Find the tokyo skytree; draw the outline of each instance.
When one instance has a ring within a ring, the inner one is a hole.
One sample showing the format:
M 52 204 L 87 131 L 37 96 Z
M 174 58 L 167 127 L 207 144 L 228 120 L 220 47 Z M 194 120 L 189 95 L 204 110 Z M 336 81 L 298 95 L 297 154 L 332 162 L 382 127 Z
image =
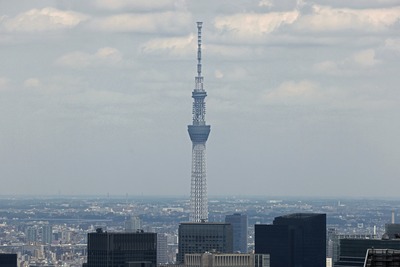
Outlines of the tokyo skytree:
M 205 101 L 204 101 L 207 94 L 203 87 L 203 81 L 201 59 L 201 38 L 202 22 L 197 22 L 198 36 L 197 65 L 197 75 L 195 78 L 195 87 L 192 93 L 193 103 L 193 121 L 192 125 L 188 125 L 188 130 L 192 144 L 192 166 L 191 183 L 190 206 L 191 210 L 189 218 L 191 222 L 197 222 L 208 221 L 208 200 L 207 193 L 206 170 L 206 144 L 210 131 L 210 125 L 206 125 L 205 116 L 206 110 Z

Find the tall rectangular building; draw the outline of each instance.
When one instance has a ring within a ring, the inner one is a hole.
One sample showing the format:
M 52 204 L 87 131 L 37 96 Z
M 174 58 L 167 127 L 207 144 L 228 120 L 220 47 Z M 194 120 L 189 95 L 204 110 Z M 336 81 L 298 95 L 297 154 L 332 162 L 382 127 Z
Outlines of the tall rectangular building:
M 41 231 L 42 229 L 41 236 L 42 244 L 51 244 L 53 239 L 52 226 L 50 225 L 43 225 Z
M 208 252 L 231 253 L 233 252 L 233 236 L 232 225 L 227 223 L 214 223 L 205 222 L 201 223 L 180 223 L 178 233 L 179 238 L 177 260 L 178 263 L 183 263 L 186 254 L 201 253 Z
M 88 249 L 87 264 L 84 266 L 91 267 L 123 267 L 127 266 L 142 267 L 155 267 L 157 264 L 157 233 L 146 233 L 142 232 L 136 233 L 113 233 L 103 232 L 100 228 L 94 233 L 88 233 Z
M 238 213 L 236 213 L 232 215 L 226 215 L 225 220 L 226 223 L 230 223 L 232 225 L 233 229 L 233 251 L 236 252 L 247 253 L 248 247 L 248 222 L 247 215 Z
M 157 233 L 157 264 L 167 264 L 168 262 L 168 246 L 167 237 L 165 234 L 161 233 Z
M 271 267 L 293 267 L 298 266 L 307 267 L 326 266 L 326 214 L 302 213 L 296 213 L 275 218 L 272 225 L 255 225 L 255 254 L 270 254 Z

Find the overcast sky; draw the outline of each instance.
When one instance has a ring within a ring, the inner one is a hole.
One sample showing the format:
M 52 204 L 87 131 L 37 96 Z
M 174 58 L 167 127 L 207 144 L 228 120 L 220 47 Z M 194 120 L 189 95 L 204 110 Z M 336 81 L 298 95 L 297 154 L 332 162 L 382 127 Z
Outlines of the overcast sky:
M 191 98 L 196 72 L 196 21 L 203 21 L 203 70 L 207 94 L 207 123 L 211 124 L 211 133 L 207 145 L 207 174 L 209 195 L 318 196 L 357 196 L 398 197 L 400 181 L 400 2 L 396 0 L 248 0 L 207 0 L 203 1 L 187 0 L 0 0 L 0 194 L 35 194 L 186 195 L 190 194 L 191 145 L 186 126 L 191 123 Z

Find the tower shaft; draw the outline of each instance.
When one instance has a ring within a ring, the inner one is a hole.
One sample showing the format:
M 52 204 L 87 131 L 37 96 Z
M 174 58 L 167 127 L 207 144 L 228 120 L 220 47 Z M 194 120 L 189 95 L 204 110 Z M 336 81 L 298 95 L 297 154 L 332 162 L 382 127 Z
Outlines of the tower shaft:
M 198 34 L 197 65 L 197 75 L 195 78 L 195 87 L 192 93 L 193 103 L 193 124 L 188 126 L 188 130 L 192 143 L 192 166 L 191 185 L 190 206 L 191 210 L 190 217 L 190 222 L 195 222 L 208 221 L 208 202 L 207 193 L 206 170 L 206 144 L 210 131 L 210 125 L 206 125 L 205 116 L 206 109 L 205 106 L 205 98 L 207 94 L 203 87 L 203 83 L 201 59 L 201 36 L 202 22 L 197 22 Z

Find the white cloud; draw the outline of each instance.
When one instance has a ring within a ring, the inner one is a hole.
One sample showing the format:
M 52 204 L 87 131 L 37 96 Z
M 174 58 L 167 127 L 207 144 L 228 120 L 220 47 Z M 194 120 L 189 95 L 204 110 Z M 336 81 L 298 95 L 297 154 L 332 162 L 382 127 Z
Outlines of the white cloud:
M 400 38 L 389 38 L 385 40 L 384 45 L 384 49 L 399 53 L 400 53 Z
M 124 64 L 122 55 L 119 50 L 109 47 L 105 47 L 97 50 L 97 52 L 93 54 L 78 51 L 69 53 L 59 58 L 56 62 L 59 65 L 74 68 L 81 68 L 103 66 L 113 67 L 114 66 L 121 66 Z
M 314 65 L 314 70 L 321 73 L 333 75 L 348 75 L 357 72 L 363 71 L 368 68 L 372 68 L 381 62 L 376 58 L 376 54 L 375 50 L 371 49 L 366 49 L 357 52 L 346 58 L 339 60 L 329 60 L 320 62 Z
M 9 82 L 9 80 L 8 79 L 4 77 L 0 77 L 0 90 L 4 90 L 8 88 Z
M 270 33 L 274 31 L 283 25 L 291 24 L 295 22 L 299 15 L 299 11 L 291 11 L 289 12 L 273 12 L 264 14 L 248 13 L 244 13 L 227 16 L 221 16 L 216 18 L 214 25 L 217 30 L 223 33 L 227 32 L 236 34 L 240 36 L 262 36 L 266 34 Z
M 24 81 L 24 86 L 28 88 L 37 88 L 41 86 L 41 83 L 39 79 L 35 78 L 30 78 Z
M 144 53 L 149 54 L 158 54 L 165 51 L 170 54 L 176 56 L 181 56 L 186 55 L 193 54 L 197 42 L 192 34 L 185 37 L 165 38 L 153 39 L 143 44 L 141 49 Z
M 367 49 L 356 53 L 352 56 L 352 60 L 358 65 L 362 67 L 371 67 L 375 65 L 379 62 L 375 57 L 375 51 L 372 49 Z
M 293 81 L 288 81 L 284 82 L 279 86 L 271 91 L 264 92 L 263 99 L 266 103 L 275 104 L 305 104 L 315 102 L 322 99 L 323 95 L 317 85 L 317 84 L 311 81 L 305 80 L 297 82 Z
M 291 11 L 259 13 L 255 12 L 248 12 L 216 17 L 213 25 L 217 29 L 220 40 L 225 35 L 246 40 L 250 40 L 254 42 L 256 38 L 264 38 L 269 35 L 282 33 L 283 35 L 297 32 L 302 34 L 307 33 L 313 34 L 318 33 L 327 34 L 331 32 L 351 32 L 356 35 L 359 32 L 378 32 L 390 29 L 400 22 L 400 7 L 386 8 L 355 9 L 347 8 L 336 8 L 314 4 L 310 4 L 302 1 L 298 1 Z M 274 6 L 272 1 L 262 0 L 258 3 L 260 7 L 266 6 L 270 7 Z
M 274 5 L 273 1 L 271 0 L 260 0 L 258 5 L 261 7 L 273 7 Z
M 82 22 L 88 19 L 86 15 L 79 13 L 71 11 L 64 11 L 56 9 L 51 7 L 40 9 L 33 9 L 26 12 L 20 14 L 12 18 L 4 17 L 0 22 L 4 29 L 9 32 L 39 32 L 73 28 Z
M 161 1 L 141 0 L 95 0 L 93 3 L 95 6 L 103 9 L 116 10 L 129 9 L 129 8 L 137 10 L 167 10 L 184 7 L 186 2 L 183 0 L 165 0 Z
M 103 18 L 93 20 L 88 27 L 94 30 L 117 32 L 128 32 L 151 33 L 158 33 L 162 32 L 167 33 L 173 33 L 185 31 L 189 25 L 192 25 L 191 15 L 187 12 L 176 12 L 166 11 L 168 12 L 150 13 L 120 14 Z
M 214 76 L 218 79 L 222 79 L 224 77 L 224 73 L 220 70 L 215 70 Z
M 338 8 L 334 8 L 325 6 L 313 5 L 312 8 L 312 13 L 301 16 L 295 25 L 297 29 L 301 29 L 303 31 L 313 31 L 324 32 L 331 31 L 350 30 L 373 31 L 379 31 L 387 29 L 400 20 L 400 7 L 395 8 L 375 9 L 360 9 Z

